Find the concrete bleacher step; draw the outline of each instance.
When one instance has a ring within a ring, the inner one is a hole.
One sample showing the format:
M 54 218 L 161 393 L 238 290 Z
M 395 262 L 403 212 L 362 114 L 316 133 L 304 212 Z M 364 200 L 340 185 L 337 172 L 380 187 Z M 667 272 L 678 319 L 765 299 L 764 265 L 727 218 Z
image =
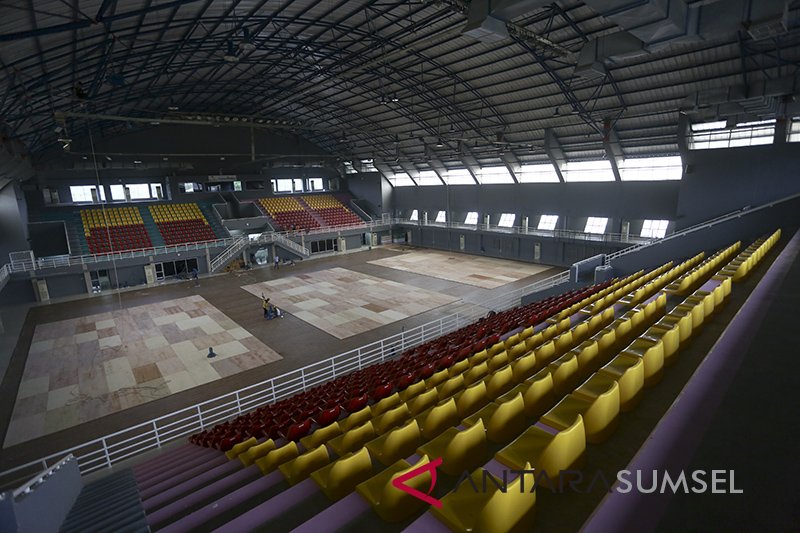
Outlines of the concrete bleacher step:
M 81 492 L 60 529 L 63 532 L 106 531 L 149 531 L 133 473 L 129 468 L 119 472 L 98 480 L 85 486 Z
M 210 203 L 197 203 L 198 207 L 209 223 L 217 238 L 222 239 L 229 237 L 230 235 L 226 228 L 222 224 L 222 222 Z
M 155 222 L 149 209 L 145 206 L 139 206 L 138 209 L 149 237 L 154 247 L 164 246 L 165 242 Z

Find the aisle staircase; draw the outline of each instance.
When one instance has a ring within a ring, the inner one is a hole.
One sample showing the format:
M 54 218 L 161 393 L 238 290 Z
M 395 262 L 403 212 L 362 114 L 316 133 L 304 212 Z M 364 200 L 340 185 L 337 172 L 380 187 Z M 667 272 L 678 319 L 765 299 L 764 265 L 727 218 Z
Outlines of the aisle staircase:
M 227 229 L 223 225 L 221 220 L 211 203 L 203 202 L 196 202 L 200 210 L 205 217 L 218 239 L 224 239 L 231 236 Z
M 156 224 L 148 207 L 146 206 L 139 206 L 138 208 L 145 227 L 152 243 L 154 247 L 165 246 L 165 242 Z

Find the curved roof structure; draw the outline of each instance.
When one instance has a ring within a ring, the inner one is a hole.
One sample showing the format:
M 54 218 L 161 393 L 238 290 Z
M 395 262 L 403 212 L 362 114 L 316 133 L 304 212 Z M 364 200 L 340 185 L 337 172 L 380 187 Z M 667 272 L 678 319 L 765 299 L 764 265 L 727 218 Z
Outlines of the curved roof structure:
M 734 0 L 654 0 L 634 3 L 615 0 L 507 1 L 491 6 L 484 0 L 449 0 L 400 2 L 377 0 L 40 0 L 0 5 L 0 114 L 12 136 L 20 138 L 34 155 L 45 153 L 65 133 L 80 137 L 89 123 L 83 116 L 93 116 L 104 137 L 113 135 L 137 120 L 144 126 L 165 121 L 239 122 L 265 128 L 289 130 L 342 159 L 373 159 L 383 170 L 412 172 L 501 163 L 510 159 L 519 164 L 547 161 L 547 147 L 556 146 L 571 160 L 600 159 L 612 138 L 625 157 L 678 153 L 677 128 L 681 112 L 699 119 L 742 117 L 753 119 L 785 115 L 795 92 L 800 59 L 799 2 Z

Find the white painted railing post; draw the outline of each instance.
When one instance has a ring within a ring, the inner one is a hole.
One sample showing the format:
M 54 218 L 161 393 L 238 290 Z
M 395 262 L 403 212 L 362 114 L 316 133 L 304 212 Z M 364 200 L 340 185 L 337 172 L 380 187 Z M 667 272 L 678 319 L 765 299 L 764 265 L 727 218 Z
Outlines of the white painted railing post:
M 104 454 L 106 459 L 107 467 L 111 468 L 112 464 L 105 437 L 101 441 L 103 448 Z
M 157 421 L 154 420 L 152 425 L 155 438 L 158 449 L 159 448 L 161 447 L 160 437 L 158 432 Z
M 300 370 L 301 376 L 301 378 L 302 388 L 304 392 L 306 389 L 305 377 L 304 368 L 301 368 Z
M 201 406 L 197 404 L 196 409 L 197 411 L 200 428 L 202 430 L 204 429 L 204 425 L 203 420 Z
M 237 412 L 240 416 L 242 414 L 242 410 L 240 400 L 240 396 L 239 391 L 236 391 L 235 394 L 237 410 Z

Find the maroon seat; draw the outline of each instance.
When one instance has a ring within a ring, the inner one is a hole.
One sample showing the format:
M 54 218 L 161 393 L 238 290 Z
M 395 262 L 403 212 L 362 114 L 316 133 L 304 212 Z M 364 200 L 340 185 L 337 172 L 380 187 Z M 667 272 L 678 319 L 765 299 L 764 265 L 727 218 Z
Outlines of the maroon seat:
M 285 434 L 286 441 L 296 441 L 303 437 L 307 435 L 310 430 L 311 426 L 311 419 L 307 419 L 299 423 L 294 424 L 288 428 Z
M 363 409 L 367 404 L 369 400 L 368 395 L 364 394 L 350 399 L 344 406 L 345 410 L 350 413 Z
M 387 383 L 379 386 L 374 389 L 372 395 L 373 400 L 377 402 L 384 398 L 389 396 L 392 392 L 394 387 L 391 383 Z
M 331 424 L 338 419 L 341 413 L 341 408 L 338 404 L 336 406 L 325 410 L 321 412 L 316 418 L 316 423 L 321 427 L 327 426 Z

